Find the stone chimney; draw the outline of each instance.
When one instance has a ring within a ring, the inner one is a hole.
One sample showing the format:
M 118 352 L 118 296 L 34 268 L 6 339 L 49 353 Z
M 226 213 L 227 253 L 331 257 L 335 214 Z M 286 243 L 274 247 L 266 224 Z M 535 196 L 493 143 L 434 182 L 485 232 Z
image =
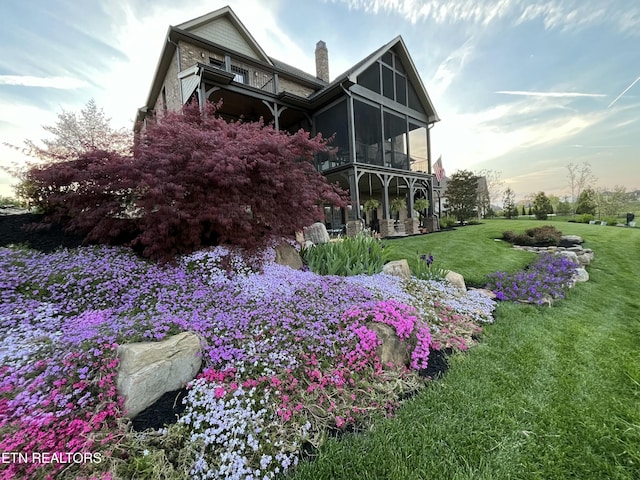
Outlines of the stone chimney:
M 315 51 L 316 69 L 316 76 L 320 79 L 328 83 L 329 81 L 329 74 L 328 51 L 326 45 L 324 41 L 321 40 L 317 42 Z

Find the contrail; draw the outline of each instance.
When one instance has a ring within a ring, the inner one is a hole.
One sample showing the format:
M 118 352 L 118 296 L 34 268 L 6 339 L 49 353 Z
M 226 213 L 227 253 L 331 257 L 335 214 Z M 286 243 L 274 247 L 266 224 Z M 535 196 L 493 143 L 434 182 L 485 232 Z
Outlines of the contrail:
M 607 108 L 609 108 L 615 104 L 618 100 L 640 80 L 640 76 L 634 80 L 624 91 L 609 104 Z
M 548 92 L 526 91 L 497 91 L 494 93 L 500 94 L 513 95 L 526 96 L 549 97 L 604 97 L 608 95 L 602 94 L 583 93 L 571 92 Z

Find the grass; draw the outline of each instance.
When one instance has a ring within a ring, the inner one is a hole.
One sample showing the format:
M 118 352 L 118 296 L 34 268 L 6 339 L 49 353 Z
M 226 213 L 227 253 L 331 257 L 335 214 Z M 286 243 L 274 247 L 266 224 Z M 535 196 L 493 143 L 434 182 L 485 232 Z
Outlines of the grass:
M 304 462 L 292 479 L 546 479 L 639 479 L 640 475 L 640 309 L 637 298 L 640 287 L 640 230 L 554 222 L 563 233 L 581 235 L 596 256 L 589 270 L 592 280 L 578 286 L 552 308 L 503 303 L 498 306 L 495 324 L 485 328 L 482 344 L 464 354 L 452 356 L 449 373 L 410 401 L 394 419 L 378 422 L 370 433 L 328 441 L 313 462 Z M 441 265 L 463 274 L 470 283 L 481 284 L 485 274 L 498 270 L 517 270 L 530 260 L 529 256 L 495 240 L 505 230 L 523 231 L 542 222 L 526 220 L 494 220 L 452 231 L 388 242 L 389 255 L 396 258 L 431 252 Z

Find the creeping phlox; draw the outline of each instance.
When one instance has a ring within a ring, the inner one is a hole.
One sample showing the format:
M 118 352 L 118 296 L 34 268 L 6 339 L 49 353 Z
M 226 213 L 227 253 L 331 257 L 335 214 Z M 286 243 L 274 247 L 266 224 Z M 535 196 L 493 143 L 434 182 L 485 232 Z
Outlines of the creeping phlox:
M 52 463 L 12 463 L 0 465 L 0 478 L 110 478 L 110 471 L 124 477 L 136 474 L 139 467 L 160 460 L 193 478 L 272 478 L 293 468 L 308 445 L 318 447 L 329 432 L 367 428 L 376 416 L 393 414 L 401 400 L 425 385 L 415 372 L 427 365 L 430 350 L 455 339 L 457 332 L 446 333 L 446 325 L 458 314 L 471 323 L 489 321 L 492 305 L 466 295 L 448 304 L 446 284 L 425 281 L 407 282 L 384 274 L 348 277 L 322 276 L 277 265 L 264 256 L 249 264 L 235 251 L 219 248 L 187 255 L 173 265 L 158 265 L 142 260 L 123 248 L 87 247 L 45 254 L 23 249 L 0 248 L 0 452 L 62 452 L 101 455 L 101 463 L 64 465 Z M 180 422 L 145 440 L 129 430 L 122 416 L 121 401 L 115 388 L 117 345 L 126 342 L 159 340 L 183 331 L 193 331 L 202 336 L 204 371 L 191 383 Z M 376 355 L 379 339 L 365 324 L 371 321 L 388 324 L 411 349 L 410 367 L 383 368 Z M 175 455 L 165 454 L 176 444 L 181 451 Z
M 488 281 L 487 288 L 495 292 L 498 300 L 523 301 L 539 304 L 546 304 L 549 298 L 564 298 L 565 292 L 571 283 L 577 269 L 578 265 L 565 257 L 543 253 L 537 257 L 536 261 L 525 270 L 510 274 L 503 272 L 498 272 L 488 275 Z

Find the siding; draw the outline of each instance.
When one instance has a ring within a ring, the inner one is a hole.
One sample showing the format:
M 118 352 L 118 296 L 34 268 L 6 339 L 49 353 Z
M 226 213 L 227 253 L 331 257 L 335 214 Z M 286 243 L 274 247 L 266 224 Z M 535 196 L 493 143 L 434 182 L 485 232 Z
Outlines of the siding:
M 280 77 L 279 80 L 279 89 L 278 94 L 284 91 L 306 98 L 316 91 L 308 87 L 303 86 L 296 83 L 287 79 Z
M 192 33 L 212 42 L 222 45 L 230 49 L 256 59 L 261 59 L 251 46 L 242 36 L 230 21 L 225 18 L 219 18 L 211 22 L 198 28 L 191 30 Z
M 163 82 L 163 88 L 165 89 L 167 105 L 166 106 L 167 110 L 172 111 L 179 110 L 182 106 L 182 102 L 180 96 L 180 89 L 178 79 L 177 51 L 175 51 Z M 163 104 L 162 93 L 162 88 L 154 106 L 154 110 L 158 115 L 162 115 L 165 107 Z

